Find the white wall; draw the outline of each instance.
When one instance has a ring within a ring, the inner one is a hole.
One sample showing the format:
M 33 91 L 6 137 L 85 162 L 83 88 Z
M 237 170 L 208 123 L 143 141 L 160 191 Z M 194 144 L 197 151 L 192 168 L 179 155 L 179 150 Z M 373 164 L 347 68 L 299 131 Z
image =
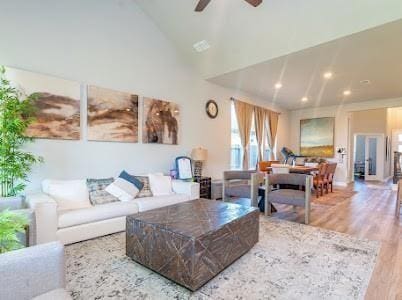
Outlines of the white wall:
M 222 171 L 229 167 L 230 153 L 230 97 L 254 102 L 263 106 L 267 101 L 240 92 L 220 87 L 203 80 L 181 61 L 172 45 L 135 3 L 129 0 L 112 1 L 108 0 L 81 0 L 59 1 L 46 0 L 34 1 L 14 0 L 2 1 L 0 12 L 0 64 L 118 90 L 133 92 L 141 95 L 178 102 L 181 109 L 181 123 L 180 146 L 93 142 L 86 142 L 86 103 L 82 100 L 81 107 L 82 141 L 70 141 L 38 140 L 29 147 L 31 151 L 44 157 L 46 163 L 33 169 L 31 188 L 36 188 L 41 179 L 46 177 L 59 178 L 76 178 L 114 176 L 123 169 L 137 173 L 145 173 L 155 171 L 168 172 L 175 157 L 181 155 L 188 155 L 193 147 L 202 146 L 210 151 L 205 173 L 220 179 Z M 278 136 L 278 149 L 288 143 L 288 118 L 286 110 L 281 112 Z M 205 112 L 205 104 L 208 99 L 216 99 L 219 105 L 219 117 L 214 120 L 208 118 Z M 281 111 L 278 107 L 272 108 Z
M 396 99 L 385 99 L 354 103 L 344 103 L 337 106 L 332 106 L 306 109 L 291 111 L 290 116 L 290 148 L 297 152 L 299 151 L 300 137 L 300 120 L 308 118 L 329 117 L 335 117 L 335 147 L 346 147 L 348 150 L 348 154 L 342 162 L 339 156 L 336 154 L 334 158 L 329 160 L 339 162 L 335 176 L 335 181 L 339 184 L 343 185 L 350 181 L 352 173 L 349 167 L 351 156 L 353 154 L 353 150 L 351 140 L 354 136 L 351 136 L 350 127 L 352 115 L 350 112 L 374 109 L 392 107 L 397 107 L 402 105 L 402 98 L 398 98 Z

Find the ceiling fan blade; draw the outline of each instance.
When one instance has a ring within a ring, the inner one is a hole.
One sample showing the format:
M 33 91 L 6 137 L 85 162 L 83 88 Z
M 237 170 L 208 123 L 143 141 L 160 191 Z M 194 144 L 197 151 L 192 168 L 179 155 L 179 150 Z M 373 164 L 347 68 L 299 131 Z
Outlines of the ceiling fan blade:
M 200 0 L 197 5 L 195 9 L 196 12 L 200 12 L 204 10 L 204 8 L 208 5 L 211 0 Z
M 247 2 L 251 5 L 255 7 L 256 7 L 262 3 L 262 0 L 244 0 Z

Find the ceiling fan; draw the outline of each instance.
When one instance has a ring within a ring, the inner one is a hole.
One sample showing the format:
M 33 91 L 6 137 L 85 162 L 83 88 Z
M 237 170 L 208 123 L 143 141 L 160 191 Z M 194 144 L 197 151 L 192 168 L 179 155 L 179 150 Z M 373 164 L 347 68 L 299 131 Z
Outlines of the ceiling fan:
M 204 8 L 208 5 L 211 0 L 199 0 L 199 1 L 195 9 L 196 12 L 200 12 L 204 10 Z M 251 5 L 255 7 L 256 7 L 262 3 L 262 0 L 243 0 L 249 3 Z

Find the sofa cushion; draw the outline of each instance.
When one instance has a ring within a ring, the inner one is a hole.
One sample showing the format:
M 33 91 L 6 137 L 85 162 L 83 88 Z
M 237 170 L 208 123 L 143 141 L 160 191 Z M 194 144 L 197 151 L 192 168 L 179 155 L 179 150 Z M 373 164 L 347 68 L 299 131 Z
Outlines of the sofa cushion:
M 64 210 L 77 209 L 91 207 L 89 199 L 88 191 L 85 180 L 53 180 L 47 179 L 42 182 L 42 189 L 44 193 L 52 197 L 57 203 L 57 210 Z
M 139 192 L 139 189 L 134 185 L 130 182 L 124 179 L 119 177 L 112 183 L 108 186 L 107 186 L 105 190 L 111 194 L 116 197 L 121 201 L 130 201 L 134 199 Z
M 143 185 L 142 189 L 140 191 L 137 196 L 137 198 L 150 197 L 154 196 L 153 195 L 151 189 L 150 190 L 149 177 L 147 176 L 135 176 L 135 178 L 139 180 Z
M 304 206 L 305 202 L 305 193 L 304 191 L 288 189 L 278 189 L 280 190 L 276 190 L 269 193 L 269 201 L 274 203 L 278 203 L 291 205 Z
M 162 196 L 169 195 L 173 194 L 171 177 L 170 176 L 166 176 L 159 174 L 150 174 L 148 175 L 149 179 L 149 182 L 150 186 L 153 196 Z
M 108 192 L 106 191 L 106 187 L 110 185 L 110 184 L 114 182 L 114 178 L 107 178 L 103 179 L 87 179 L 87 185 L 89 192 L 89 199 L 92 205 L 96 205 L 110 203 L 114 202 L 119 201 L 119 199 Z
M 133 200 L 136 204 L 137 202 L 139 212 L 147 211 L 150 210 L 166 206 L 172 205 L 178 203 L 185 202 L 190 200 L 190 196 L 185 194 L 173 194 L 171 195 L 150 197 L 144 198 L 137 198 Z
M 58 218 L 58 228 L 64 228 L 84 224 L 125 216 L 137 213 L 138 211 L 138 206 L 135 201 L 121 202 L 116 202 L 100 205 L 89 208 L 80 209 L 60 212 Z

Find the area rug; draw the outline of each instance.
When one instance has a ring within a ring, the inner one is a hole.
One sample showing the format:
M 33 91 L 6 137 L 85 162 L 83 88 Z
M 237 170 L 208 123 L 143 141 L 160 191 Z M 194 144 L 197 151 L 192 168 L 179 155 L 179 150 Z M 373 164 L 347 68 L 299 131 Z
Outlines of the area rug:
M 314 227 L 271 218 L 261 217 L 260 230 L 260 240 L 251 250 L 196 292 L 193 293 L 150 270 L 134 262 L 125 255 L 125 235 L 121 233 L 67 246 L 66 251 L 67 287 L 74 299 L 278 299 L 363 299 L 374 267 L 380 244 L 378 242 L 360 239 L 347 235 Z

